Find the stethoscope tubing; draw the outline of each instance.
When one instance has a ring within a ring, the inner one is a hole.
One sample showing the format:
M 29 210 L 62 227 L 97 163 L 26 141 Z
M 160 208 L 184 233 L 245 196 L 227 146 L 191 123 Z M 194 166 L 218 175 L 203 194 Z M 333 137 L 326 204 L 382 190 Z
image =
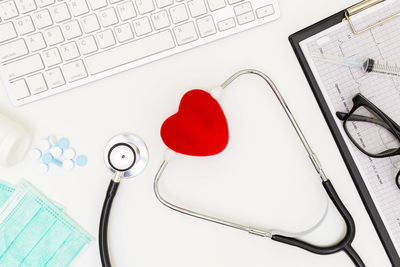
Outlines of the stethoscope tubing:
M 101 262 L 103 267 L 112 267 L 109 253 L 108 242 L 108 231 L 109 219 L 113 201 L 118 189 L 120 183 L 113 180 L 111 180 L 108 188 L 104 202 L 100 219 L 99 232 L 99 246 Z

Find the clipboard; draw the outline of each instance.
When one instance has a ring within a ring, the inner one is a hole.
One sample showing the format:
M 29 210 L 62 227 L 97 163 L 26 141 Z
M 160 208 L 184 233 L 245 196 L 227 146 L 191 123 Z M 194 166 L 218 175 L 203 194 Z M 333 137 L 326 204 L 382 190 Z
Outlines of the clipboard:
M 340 23 L 347 20 L 351 29 L 354 34 L 360 34 L 384 23 L 396 17 L 400 16 L 400 12 L 385 18 L 363 28 L 357 28 L 352 21 L 353 16 L 365 11 L 369 8 L 381 3 L 386 0 L 366 0 L 339 12 L 325 19 L 289 36 L 289 40 L 315 97 L 332 134 L 339 149 L 342 157 L 351 176 L 359 194 L 375 228 L 387 254 L 391 262 L 394 267 L 400 267 L 400 257 L 392 241 L 375 204 L 355 162 L 335 121 L 331 111 L 312 71 L 300 46 L 300 42 Z

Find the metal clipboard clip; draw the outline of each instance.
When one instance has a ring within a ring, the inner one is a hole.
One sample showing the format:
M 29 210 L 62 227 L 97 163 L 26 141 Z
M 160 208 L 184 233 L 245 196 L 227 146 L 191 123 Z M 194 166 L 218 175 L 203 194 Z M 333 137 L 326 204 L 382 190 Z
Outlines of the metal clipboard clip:
M 365 0 L 349 8 L 345 11 L 345 16 L 349 23 L 352 30 L 354 34 L 359 34 L 371 29 L 384 23 L 396 17 L 400 16 L 400 12 L 398 12 L 390 16 L 379 21 L 374 24 L 367 27 L 363 29 L 356 29 L 350 17 L 361 12 L 369 8 L 385 1 L 386 0 Z

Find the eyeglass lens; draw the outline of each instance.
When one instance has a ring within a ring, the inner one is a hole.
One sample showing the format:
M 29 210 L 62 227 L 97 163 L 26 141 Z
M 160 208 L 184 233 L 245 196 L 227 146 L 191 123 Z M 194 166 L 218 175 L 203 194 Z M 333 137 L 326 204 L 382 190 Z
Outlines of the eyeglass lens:
M 344 124 L 348 134 L 354 144 L 365 153 L 380 156 L 389 155 L 395 151 L 400 147 L 399 139 L 391 132 L 390 127 L 382 118 L 369 108 L 364 106 L 360 106 L 348 117 Z

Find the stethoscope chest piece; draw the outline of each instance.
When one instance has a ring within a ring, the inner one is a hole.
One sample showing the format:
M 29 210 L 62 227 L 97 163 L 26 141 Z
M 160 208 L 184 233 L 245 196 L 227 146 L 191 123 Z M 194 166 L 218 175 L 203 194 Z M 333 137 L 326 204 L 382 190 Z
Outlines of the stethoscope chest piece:
M 148 160 L 148 150 L 146 145 L 143 140 L 135 135 L 131 134 L 119 134 L 121 135 L 114 136 L 107 144 L 105 149 L 104 158 L 106 166 L 114 173 L 119 172 L 121 173 L 121 178 L 131 178 L 137 175 L 144 170 L 147 164 Z

